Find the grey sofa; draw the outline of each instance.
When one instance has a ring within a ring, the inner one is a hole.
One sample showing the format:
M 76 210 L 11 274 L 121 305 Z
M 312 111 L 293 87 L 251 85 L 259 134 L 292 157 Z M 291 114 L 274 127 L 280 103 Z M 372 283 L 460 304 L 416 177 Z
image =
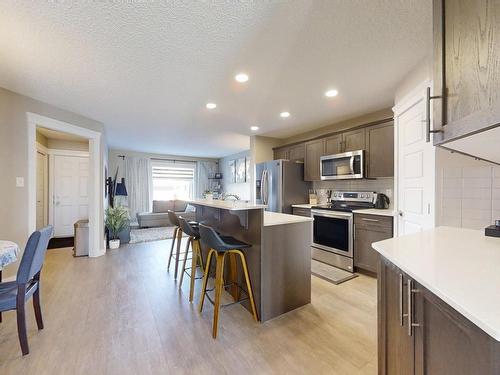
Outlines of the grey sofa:
M 146 227 L 164 227 L 174 225 L 169 221 L 167 210 L 173 210 L 178 215 L 190 220 L 195 220 L 195 212 L 193 207 L 189 206 L 187 202 L 180 200 L 172 200 L 162 201 L 154 200 L 152 212 L 137 213 L 137 217 L 138 223 L 141 228 Z

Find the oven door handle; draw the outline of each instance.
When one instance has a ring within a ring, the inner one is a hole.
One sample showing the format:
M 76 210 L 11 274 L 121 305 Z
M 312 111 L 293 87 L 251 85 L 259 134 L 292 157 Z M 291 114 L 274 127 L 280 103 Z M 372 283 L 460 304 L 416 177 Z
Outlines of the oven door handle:
M 344 212 L 346 213 L 340 212 L 332 212 L 328 211 L 326 212 L 322 210 L 312 210 L 311 212 L 311 216 L 318 216 L 330 218 L 346 219 L 347 220 L 353 217 L 353 214 L 349 212 Z

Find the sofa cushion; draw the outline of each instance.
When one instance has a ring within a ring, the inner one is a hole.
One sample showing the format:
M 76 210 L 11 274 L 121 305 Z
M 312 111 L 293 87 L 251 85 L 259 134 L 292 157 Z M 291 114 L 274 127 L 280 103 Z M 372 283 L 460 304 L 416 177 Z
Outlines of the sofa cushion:
M 174 203 L 174 211 L 177 212 L 183 212 L 186 210 L 187 206 L 187 202 L 180 200 L 175 200 Z
M 174 210 L 174 201 L 170 200 L 163 201 L 161 200 L 153 200 L 153 208 L 152 212 L 155 213 L 165 213 L 169 210 Z

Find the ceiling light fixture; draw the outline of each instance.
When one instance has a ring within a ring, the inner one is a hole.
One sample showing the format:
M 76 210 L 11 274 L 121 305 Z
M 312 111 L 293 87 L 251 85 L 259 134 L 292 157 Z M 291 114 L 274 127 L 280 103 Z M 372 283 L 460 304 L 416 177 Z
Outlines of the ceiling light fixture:
M 288 118 L 290 115 L 290 113 L 285 111 L 286 112 L 281 112 L 280 115 L 280 117 L 284 118 Z
M 334 97 L 338 95 L 338 91 L 336 89 L 333 89 L 326 91 L 325 94 L 326 97 Z
M 211 110 L 216 108 L 218 106 L 214 103 L 207 103 L 206 106 L 206 108 Z
M 257 126 L 252 126 L 249 128 L 253 131 L 255 131 L 259 130 L 259 127 Z
M 235 76 L 235 80 L 238 82 L 243 83 L 247 82 L 249 80 L 249 76 L 245 73 L 240 73 Z

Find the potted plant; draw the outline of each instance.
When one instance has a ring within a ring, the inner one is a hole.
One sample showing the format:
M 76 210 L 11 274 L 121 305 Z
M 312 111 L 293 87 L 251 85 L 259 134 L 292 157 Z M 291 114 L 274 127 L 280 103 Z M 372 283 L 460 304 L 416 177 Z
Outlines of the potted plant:
M 205 190 L 205 193 L 204 191 L 203 195 L 206 200 L 213 200 L 213 192 L 209 190 Z
M 106 213 L 106 217 L 105 224 L 110 234 L 109 249 L 115 249 L 119 248 L 120 244 L 119 233 L 129 225 L 129 214 L 127 208 L 120 206 L 115 207 L 111 207 L 107 208 Z

